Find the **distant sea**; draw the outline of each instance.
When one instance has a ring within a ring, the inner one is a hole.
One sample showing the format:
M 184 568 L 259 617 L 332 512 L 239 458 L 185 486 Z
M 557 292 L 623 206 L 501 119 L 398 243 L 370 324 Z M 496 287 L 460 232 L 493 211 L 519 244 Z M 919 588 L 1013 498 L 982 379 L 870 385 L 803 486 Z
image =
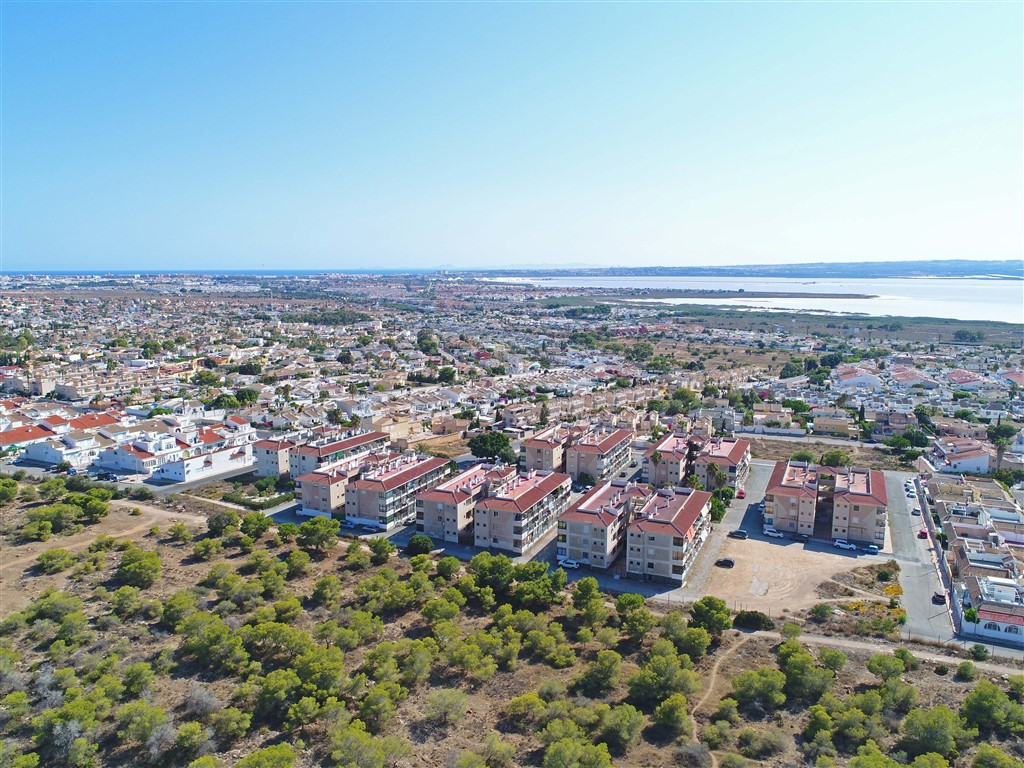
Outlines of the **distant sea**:
M 698 304 L 744 309 L 853 313 L 876 317 L 927 317 L 1024 323 L 1024 281 L 1011 279 L 920 278 L 874 279 L 839 278 L 832 280 L 789 278 L 630 276 L 586 277 L 561 276 L 552 278 L 537 276 L 517 278 L 500 278 L 506 282 L 529 283 L 539 286 L 619 289 L 751 291 L 826 294 L 864 294 L 874 298 L 855 298 L 802 297 L 759 299 L 738 295 L 727 298 L 669 298 L 652 300 L 666 304 Z

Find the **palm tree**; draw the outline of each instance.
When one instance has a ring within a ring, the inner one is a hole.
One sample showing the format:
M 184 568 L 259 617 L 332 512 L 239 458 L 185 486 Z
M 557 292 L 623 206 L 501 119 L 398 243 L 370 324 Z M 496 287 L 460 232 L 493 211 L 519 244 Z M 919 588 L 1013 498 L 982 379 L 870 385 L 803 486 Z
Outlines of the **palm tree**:
M 709 463 L 707 475 L 709 483 L 714 491 L 722 490 L 728 482 L 728 475 L 716 462 Z
M 1010 444 L 1010 440 L 1006 438 L 996 438 L 993 442 L 996 452 L 996 458 L 997 462 L 996 471 L 1000 470 L 1006 449 Z
M 650 482 L 655 482 L 657 475 L 657 469 L 663 458 L 662 453 L 658 450 L 654 450 L 650 456 L 650 460 L 654 467 L 654 471 L 653 475 L 650 479 Z

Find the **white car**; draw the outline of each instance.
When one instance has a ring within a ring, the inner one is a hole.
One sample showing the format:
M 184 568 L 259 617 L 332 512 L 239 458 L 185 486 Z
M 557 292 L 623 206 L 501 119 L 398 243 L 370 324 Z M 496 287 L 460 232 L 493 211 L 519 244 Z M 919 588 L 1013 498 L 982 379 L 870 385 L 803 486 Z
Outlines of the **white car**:
M 912 490 L 908 490 L 906 496 L 907 494 L 907 498 L 909 498 L 913 499 L 917 497 L 916 491 Z
M 784 533 L 780 532 L 773 527 L 767 527 L 763 529 L 763 535 L 773 538 L 784 538 Z
M 844 539 L 837 539 L 833 541 L 833 546 L 840 549 L 850 551 L 856 551 L 857 549 L 856 545 L 850 543 Z
M 564 569 L 571 569 L 575 570 L 580 568 L 580 564 L 577 560 L 571 559 L 558 559 L 558 566 Z

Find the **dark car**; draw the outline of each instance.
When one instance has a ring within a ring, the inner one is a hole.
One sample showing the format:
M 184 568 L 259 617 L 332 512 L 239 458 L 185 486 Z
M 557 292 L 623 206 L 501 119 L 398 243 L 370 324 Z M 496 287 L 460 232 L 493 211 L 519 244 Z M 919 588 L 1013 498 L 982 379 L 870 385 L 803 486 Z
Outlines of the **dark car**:
M 795 533 L 790 536 L 790 539 L 796 542 L 802 543 L 806 543 L 810 541 L 809 535 L 800 533 Z
M 946 593 L 942 591 L 937 591 L 933 593 L 932 600 L 933 604 L 940 604 L 944 605 L 946 602 Z
M 726 568 L 733 568 L 735 564 L 734 560 L 730 558 L 723 558 L 716 561 L 715 564 L 717 567 Z
M 748 532 L 742 529 L 736 529 L 728 533 L 728 537 L 736 539 L 748 539 L 749 535 Z

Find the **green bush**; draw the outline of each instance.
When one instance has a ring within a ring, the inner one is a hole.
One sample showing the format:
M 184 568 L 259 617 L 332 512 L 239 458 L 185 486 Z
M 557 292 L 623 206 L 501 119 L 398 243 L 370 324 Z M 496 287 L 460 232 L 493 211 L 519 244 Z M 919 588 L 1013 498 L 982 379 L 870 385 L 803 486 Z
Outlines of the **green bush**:
M 75 564 L 77 558 L 65 549 L 58 548 L 46 550 L 38 555 L 36 562 L 40 569 L 47 574 L 55 574 L 65 570 Z
M 254 511 L 262 511 L 267 510 L 293 500 L 295 497 L 294 493 L 287 493 L 268 499 L 254 499 L 238 493 L 230 492 L 224 494 L 220 500 L 238 505 Z
M 959 664 L 956 670 L 955 677 L 959 680 L 968 682 L 973 681 L 978 678 L 978 672 L 976 667 L 971 661 L 964 661 Z
M 968 656 L 975 661 L 984 661 L 988 659 L 990 655 L 989 651 L 983 644 L 974 644 L 968 651 Z
M 197 541 L 193 548 L 193 554 L 196 559 L 203 561 L 208 561 L 223 551 L 224 547 L 222 541 L 216 538 L 210 538 Z
M 412 556 L 429 554 L 433 549 L 433 542 L 431 538 L 423 534 L 415 534 L 410 539 L 405 549 L 406 554 Z
M 770 631 L 775 629 L 775 624 L 772 619 L 762 612 L 754 610 L 740 610 L 733 620 L 732 624 L 734 628 L 739 628 L 754 631 Z

